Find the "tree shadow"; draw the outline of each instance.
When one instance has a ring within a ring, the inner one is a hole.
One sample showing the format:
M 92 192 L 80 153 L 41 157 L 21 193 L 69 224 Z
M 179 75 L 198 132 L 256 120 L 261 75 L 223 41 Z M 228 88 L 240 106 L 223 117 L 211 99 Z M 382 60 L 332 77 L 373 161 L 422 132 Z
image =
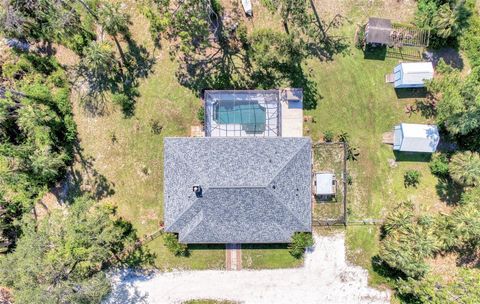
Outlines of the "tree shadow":
M 113 100 L 120 105 L 124 116 L 128 118 L 133 116 L 135 113 L 135 101 L 140 95 L 138 88 L 139 86 L 139 79 L 148 77 L 152 70 L 153 66 L 155 63 L 155 59 L 144 46 L 138 45 L 135 40 L 132 39 L 129 33 L 124 35 L 124 39 L 127 44 L 127 49 L 124 53 L 125 63 L 125 73 L 117 75 L 112 86 L 112 92 L 115 94 L 121 94 L 127 98 L 118 97 Z
M 436 106 L 436 105 L 433 99 L 428 98 L 426 99 L 417 99 L 415 102 L 415 112 L 420 112 L 421 116 L 427 119 L 430 119 L 435 117 L 437 113 Z
M 473 246 L 469 245 L 459 250 L 459 255 L 457 259 L 456 263 L 458 267 L 462 267 L 475 268 L 480 269 L 480 250 L 477 246 Z
M 397 269 L 391 267 L 384 261 L 383 261 L 379 255 L 376 255 L 371 258 L 371 265 L 373 270 L 380 275 L 385 278 L 393 280 L 402 279 L 406 279 L 406 275 L 401 271 Z
M 125 117 L 132 117 L 135 113 L 135 101 L 140 95 L 138 88 L 139 86 L 139 79 L 146 78 L 151 72 L 155 63 L 155 59 L 144 46 L 138 45 L 136 41 L 132 39 L 129 33 L 125 33 L 123 37 L 126 44 L 126 49 L 117 44 L 122 60 L 116 59 L 119 68 L 113 69 L 101 77 L 95 77 L 86 69 L 80 64 L 76 72 L 76 78 L 72 81 L 76 85 L 82 101 L 84 110 L 89 114 L 93 116 L 100 116 L 108 114 L 106 104 L 110 101 L 120 106 Z
M 62 198 L 58 201 L 65 201 L 72 204 L 76 197 L 86 194 L 92 197 L 97 201 L 110 196 L 116 193 L 114 189 L 115 185 L 113 182 L 109 182 L 107 178 L 98 172 L 94 167 L 94 163 L 95 159 L 92 157 L 87 157 L 83 154 L 83 150 L 77 141 L 74 146 L 74 155 L 76 162 L 80 165 L 80 169 L 73 168 L 73 163 L 68 170 L 66 179 L 63 183 L 62 188 Z
M 302 67 L 302 62 L 293 62 L 292 64 L 272 67 L 272 71 L 265 71 L 252 64 L 249 40 L 239 32 L 238 27 L 225 26 L 221 17 L 217 19 L 214 42 L 209 40 L 204 48 L 196 50 L 194 54 L 179 54 L 178 58 L 179 66 L 176 73 L 177 80 L 182 85 L 194 91 L 199 95 L 207 88 L 216 90 L 231 89 L 269 89 L 289 86 L 303 89 L 304 97 L 303 103 L 305 110 L 316 108 L 318 100 L 322 98 L 317 89 L 316 84 L 311 75 L 311 70 L 306 72 Z M 328 45 L 329 47 L 321 50 L 312 44 L 308 45 L 309 55 L 323 58 L 323 60 L 332 59 L 333 54 L 346 50 L 348 46 L 343 39 L 332 39 Z
M 450 47 L 445 47 L 440 49 L 434 50 L 429 50 L 423 54 L 423 60 L 431 61 L 435 68 L 441 59 L 442 59 L 449 65 L 454 68 L 461 70 L 464 68 L 464 62 L 458 50 L 454 48 Z
M 461 198 L 461 196 L 463 192 L 463 188 L 450 179 L 448 178 L 443 178 L 438 180 L 438 182 L 436 186 L 436 191 L 440 198 L 442 202 L 444 202 L 448 205 L 457 205 Z

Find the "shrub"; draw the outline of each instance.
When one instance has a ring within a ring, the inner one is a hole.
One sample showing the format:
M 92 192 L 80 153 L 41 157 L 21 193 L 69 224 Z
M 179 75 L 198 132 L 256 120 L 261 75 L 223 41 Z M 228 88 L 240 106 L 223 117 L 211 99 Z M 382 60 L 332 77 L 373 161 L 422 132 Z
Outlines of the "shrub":
M 404 175 L 404 186 L 407 187 L 411 187 L 409 186 L 415 187 L 419 184 L 421 176 L 421 174 L 419 171 L 415 170 L 407 170 Z
M 150 125 L 152 133 L 156 135 L 159 135 L 163 129 L 163 127 L 160 123 L 158 119 L 153 119 L 150 121 Z
M 176 235 L 172 233 L 165 233 L 163 236 L 164 241 L 165 245 L 170 252 L 176 256 L 188 256 L 188 253 L 189 254 L 187 245 L 179 243 L 178 239 Z
M 48 78 L 47 81 L 52 84 L 56 87 L 58 88 L 62 88 L 66 87 L 67 81 L 67 79 L 65 73 L 64 74 L 63 70 L 56 70 L 58 71 L 54 71 Z
M 289 246 L 289 251 L 292 256 L 298 259 L 302 257 L 304 254 L 307 247 L 310 247 L 314 245 L 314 241 L 311 233 L 299 232 L 301 233 L 295 233 L 292 238 L 292 242 Z
M 434 154 L 430 162 L 429 166 L 432 174 L 436 176 L 441 178 L 445 178 L 449 176 L 449 174 L 448 157 L 444 154 L 443 154 L 438 153 Z
M 204 106 L 203 106 L 199 108 L 197 112 L 197 118 L 202 124 L 204 123 L 205 115 L 205 110 Z
M 127 94 L 118 93 L 112 95 L 112 102 L 119 105 L 121 108 L 123 113 L 127 116 L 131 113 L 134 107 L 134 100 L 127 95 Z
M 323 137 L 325 142 L 332 142 L 335 136 L 333 132 L 334 131 L 328 130 L 327 130 L 323 132 Z

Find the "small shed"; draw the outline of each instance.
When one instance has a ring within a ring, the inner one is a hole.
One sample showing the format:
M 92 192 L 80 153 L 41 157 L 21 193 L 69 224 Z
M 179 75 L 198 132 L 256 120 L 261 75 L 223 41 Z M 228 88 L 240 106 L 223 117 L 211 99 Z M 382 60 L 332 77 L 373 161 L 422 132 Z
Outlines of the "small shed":
M 315 194 L 319 196 L 328 196 L 335 195 L 336 193 L 336 182 L 335 175 L 332 173 L 327 173 L 323 172 L 325 173 L 316 173 L 315 182 Z
M 393 72 L 394 88 L 412 88 L 425 87 L 425 80 L 429 80 L 433 79 L 434 75 L 434 70 L 432 62 L 412 62 L 408 63 L 401 63 L 395 67 Z
M 367 44 L 378 44 L 387 45 L 391 44 L 391 40 L 392 24 L 390 20 L 381 18 L 371 17 L 368 22 L 365 28 L 365 38 Z
M 415 124 L 402 123 L 394 127 L 394 141 L 393 150 L 405 152 L 417 152 L 432 153 L 436 151 L 440 138 L 437 125 Z

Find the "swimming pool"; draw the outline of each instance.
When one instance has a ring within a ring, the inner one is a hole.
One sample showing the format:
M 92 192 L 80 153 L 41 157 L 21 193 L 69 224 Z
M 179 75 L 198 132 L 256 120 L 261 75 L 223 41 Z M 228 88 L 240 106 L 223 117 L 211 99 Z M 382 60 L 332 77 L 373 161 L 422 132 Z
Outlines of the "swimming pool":
M 218 103 L 214 105 L 213 111 L 214 109 L 213 118 L 219 124 L 240 124 L 245 132 L 252 133 L 263 132 L 265 131 L 266 115 L 266 109 L 257 102 L 228 102 L 222 101 L 221 105 Z

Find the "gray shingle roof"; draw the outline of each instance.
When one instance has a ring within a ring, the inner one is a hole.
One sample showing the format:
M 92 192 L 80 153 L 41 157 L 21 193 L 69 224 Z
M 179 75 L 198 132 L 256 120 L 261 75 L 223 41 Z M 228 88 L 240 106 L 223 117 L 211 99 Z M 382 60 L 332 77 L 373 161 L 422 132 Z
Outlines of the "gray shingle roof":
M 311 143 L 309 138 L 228 138 L 209 137 L 205 138 L 164 138 L 165 158 L 165 185 L 164 189 L 165 215 L 165 231 L 178 233 L 180 241 L 184 243 L 276 243 L 289 242 L 294 232 L 311 231 Z M 199 198 L 192 190 L 193 185 L 201 185 L 203 194 Z

